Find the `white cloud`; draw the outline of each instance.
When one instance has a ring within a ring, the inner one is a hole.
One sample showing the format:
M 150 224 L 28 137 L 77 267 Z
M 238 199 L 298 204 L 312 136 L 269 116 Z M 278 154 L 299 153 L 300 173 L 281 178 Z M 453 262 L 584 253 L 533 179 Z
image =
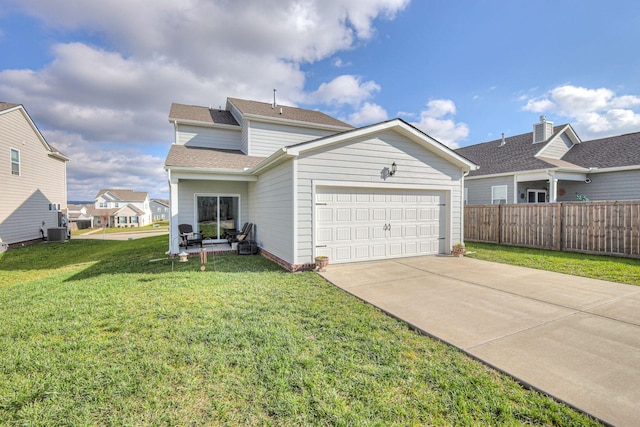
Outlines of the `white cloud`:
M 66 150 L 71 158 L 69 179 L 78 181 L 81 166 L 99 170 L 97 161 L 109 162 L 107 157 L 95 156 L 72 135 L 77 135 L 94 149 L 100 142 L 102 151 L 113 151 L 108 144 L 118 143 L 141 147 L 139 152 L 127 151 L 127 158 L 137 157 L 158 164 L 149 170 L 161 168 L 163 159 L 153 156 L 146 158 L 144 152 L 152 148 L 168 151 L 173 135 L 167 117 L 171 102 L 205 105 L 224 106 L 227 95 L 270 102 L 273 88 L 278 89 L 278 100 L 280 104 L 316 103 L 315 108 L 326 106 L 340 110 L 339 115 L 353 114 L 357 120 L 383 116 L 384 110 L 369 101 L 382 88 L 374 82 L 350 75 L 339 76 L 319 86 L 317 91 L 309 93 L 305 90 L 306 76 L 301 65 L 328 58 L 374 36 L 374 20 L 380 18 L 391 19 L 408 5 L 409 0 L 259 0 L 210 2 L 195 0 L 111 0 L 107 2 L 90 2 L 83 0 L 7 0 L 6 9 L 14 13 L 26 13 L 54 31 L 48 31 L 53 41 L 57 35 L 67 40 L 80 35 L 85 37 L 73 42 L 53 42 L 50 48 L 52 60 L 41 69 L 0 70 L 0 99 L 24 104 L 40 128 L 69 139 Z M 120 171 L 105 167 L 105 176 L 116 177 Z M 148 183 L 158 179 L 158 175 L 149 174 Z M 69 185 L 69 196 L 74 198 L 73 187 Z
M 572 124 L 582 139 L 589 139 L 637 131 L 640 126 L 640 96 L 632 95 L 624 95 L 618 96 L 613 90 L 606 88 L 592 89 L 570 85 L 563 85 L 553 89 L 540 98 L 529 98 L 523 109 L 537 113 L 556 114 L 570 120 Z
M 317 90 L 309 95 L 309 100 L 314 103 L 333 104 L 345 104 L 357 107 L 364 101 L 372 97 L 374 93 L 380 91 L 380 86 L 372 81 L 362 82 L 361 77 L 350 75 L 342 75 L 327 83 L 322 83 Z
M 454 101 L 443 99 L 428 101 L 427 108 L 420 113 L 420 121 L 411 123 L 432 137 L 451 148 L 457 148 L 462 140 L 468 137 L 469 133 L 469 129 L 467 124 L 460 122 L 456 123 L 452 117 L 457 113 Z
M 353 113 L 349 116 L 348 122 L 354 126 L 358 126 L 384 121 L 388 119 L 388 115 L 386 111 L 380 106 L 376 104 L 365 102 L 363 106 L 357 111 Z

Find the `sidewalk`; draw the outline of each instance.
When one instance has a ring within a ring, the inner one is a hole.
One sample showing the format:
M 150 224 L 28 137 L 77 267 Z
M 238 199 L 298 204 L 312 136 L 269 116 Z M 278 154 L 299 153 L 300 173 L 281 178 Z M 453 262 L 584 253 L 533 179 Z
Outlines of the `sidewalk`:
M 352 294 L 405 321 L 425 333 L 451 344 L 533 388 L 541 390 L 608 423 L 623 426 L 636 426 L 640 417 L 640 298 L 640 287 L 482 261 L 464 257 L 428 256 L 352 264 L 330 265 L 322 276 Z

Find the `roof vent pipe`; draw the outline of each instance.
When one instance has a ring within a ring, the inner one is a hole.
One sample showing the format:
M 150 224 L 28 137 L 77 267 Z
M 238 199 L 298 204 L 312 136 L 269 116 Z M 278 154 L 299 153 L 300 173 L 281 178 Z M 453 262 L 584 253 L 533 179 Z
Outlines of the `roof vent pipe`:
M 505 136 L 504 132 L 502 133 L 502 137 L 501 141 L 500 146 L 502 146 L 506 145 Z
M 277 105 L 276 100 L 276 89 L 273 89 L 273 100 L 272 109 L 275 109 Z
M 283 110 L 281 106 L 279 114 L 282 115 L 283 114 Z

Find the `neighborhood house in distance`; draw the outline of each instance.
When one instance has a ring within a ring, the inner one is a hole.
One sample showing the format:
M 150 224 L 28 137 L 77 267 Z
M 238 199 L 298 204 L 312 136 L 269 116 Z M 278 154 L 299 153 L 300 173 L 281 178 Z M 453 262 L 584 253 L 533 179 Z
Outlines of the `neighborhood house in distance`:
M 81 205 L 69 204 L 68 209 L 68 215 L 71 229 L 81 229 L 99 227 L 119 228 L 142 227 L 150 224 L 154 221 L 168 220 L 168 201 L 161 199 L 154 199 L 150 200 L 147 192 L 136 191 L 128 189 L 102 189 L 97 193 L 93 204 Z
M 253 224 L 252 237 L 263 255 L 292 271 L 312 268 L 316 256 L 328 256 L 332 264 L 450 252 L 452 245 L 463 240 L 463 176 L 477 168 L 475 164 L 401 119 L 396 119 L 357 128 L 320 112 L 280 105 L 228 97 L 225 110 L 173 103 L 168 118 L 174 126 L 174 141 L 164 164 L 169 176 L 171 217 L 169 252 L 176 255 L 180 250 L 179 225 L 184 225 L 214 242 L 223 241 L 225 229 L 240 229 L 246 223 Z
M 46 236 L 47 230 L 59 228 L 65 225 L 64 211 L 66 210 L 67 190 L 66 178 L 68 158 L 47 142 L 22 105 L 0 102 L 0 188 L 0 243 L 2 247 L 41 239 Z
M 465 179 L 465 204 L 530 203 L 585 201 L 640 200 L 640 132 L 582 142 L 570 124 L 555 126 L 542 115 L 539 123 L 534 124 L 532 132 L 456 149 L 456 152 L 480 166 L 478 170 L 472 171 Z

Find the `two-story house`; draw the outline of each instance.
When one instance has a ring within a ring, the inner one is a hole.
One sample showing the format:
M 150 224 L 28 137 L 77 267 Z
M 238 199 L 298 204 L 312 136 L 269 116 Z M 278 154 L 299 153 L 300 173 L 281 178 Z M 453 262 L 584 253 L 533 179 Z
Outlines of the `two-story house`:
M 59 227 L 64 224 L 63 212 L 66 208 L 67 192 L 66 166 L 69 159 L 47 142 L 22 105 L 0 102 L 0 241 L 11 245 L 41 239 L 49 228 Z
M 151 199 L 150 203 L 150 207 L 152 214 L 152 219 L 155 223 L 155 221 L 169 221 L 169 200 L 163 199 Z
M 152 222 L 152 217 L 148 193 L 125 189 L 100 189 L 96 196 L 93 208 L 88 211 L 94 218 L 94 225 L 100 227 L 139 227 L 147 225 Z
M 180 250 L 178 224 L 188 224 L 214 242 L 221 241 L 225 228 L 240 228 L 245 221 L 254 224 L 253 235 L 262 254 L 293 271 L 310 267 L 318 255 L 328 256 L 332 263 L 349 262 L 450 252 L 451 245 L 462 241 L 462 199 L 464 175 L 475 168 L 474 164 L 409 124 L 398 118 L 358 129 L 318 111 L 228 97 L 225 110 L 173 103 L 168 117 L 174 128 L 174 142 L 164 163 L 169 176 L 171 221 L 170 234 L 170 253 L 175 254 Z

